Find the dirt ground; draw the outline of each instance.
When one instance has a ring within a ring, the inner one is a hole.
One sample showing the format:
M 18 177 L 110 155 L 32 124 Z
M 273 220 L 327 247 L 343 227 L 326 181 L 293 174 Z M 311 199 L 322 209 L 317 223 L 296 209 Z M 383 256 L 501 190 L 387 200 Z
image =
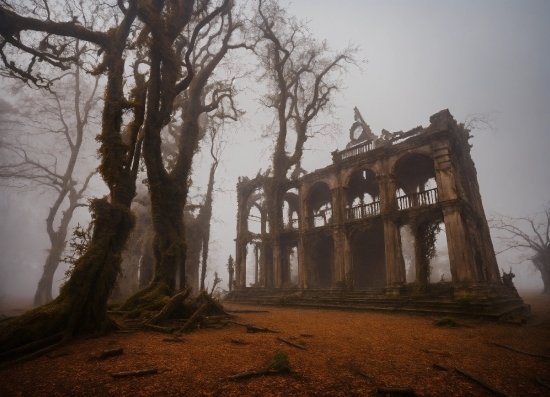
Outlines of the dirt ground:
M 550 396 L 550 390 L 536 383 L 536 377 L 550 380 L 550 359 L 530 356 L 496 346 L 490 342 L 505 344 L 521 350 L 550 356 L 550 297 L 537 294 L 521 294 L 532 307 L 532 317 L 524 326 L 467 319 L 456 319 L 469 327 L 436 327 L 432 318 L 410 315 L 262 307 L 226 305 L 227 310 L 268 310 L 267 313 L 243 313 L 235 315 L 235 321 L 271 328 L 281 333 L 247 333 L 246 328 L 233 323 L 222 329 L 201 329 L 183 337 L 184 343 L 162 342 L 167 335 L 153 332 L 115 333 L 101 338 L 79 339 L 47 356 L 0 371 L 0 396 L 300 396 L 377 396 L 377 387 L 412 387 L 417 396 L 490 396 L 494 394 L 455 371 L 458 367 L 511 396 Z M 229 375 L 267 367 L 279 351 L 287 354 L 293 373 L 284 375 L 263 376 L 239 381 L 228 380 Z M 151 368 L 158 367 L 158 374 L 114 380 L 110 373 Z M 102 350 L 124 348 L 123 355 L 100 361 L 92 357 Z M 279 341 L 277 337 L 289 339 L 307 348 L 302 350 Z M 447 367 L 448 371 L 433 369 L 434 362 Z M 245 345 L 231 343 L 231 339 L 240 339 L 250 343 Z M 314 336 L 304 337 L 299 334 L 310 334 Z M 359 371 L 371 378 L 360 375 Z

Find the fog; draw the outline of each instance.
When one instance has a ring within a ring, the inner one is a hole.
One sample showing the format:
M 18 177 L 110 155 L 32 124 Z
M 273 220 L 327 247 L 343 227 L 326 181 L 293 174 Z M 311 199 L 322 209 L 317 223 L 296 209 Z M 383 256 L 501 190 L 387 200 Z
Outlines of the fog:
M 550 155 L 550 10 L 548 1 L 471 1 L 451 2 L 429 1 L 319 1 L 301 0 L 290 5 L 291 12 L 310 22 L 311 31 L 320 39 L 327 39 L 332 48 L 341 48 L 352 42 L 361 47 L 361 54 L 367 61 L 362 71 L 351 67 L 341 94 L 334 99 L 338 107 L 325 121 L 336 121 L 341 124 L 334 135 L 308 141 L 303 166 L 308 172 L 331 164 L 330 152 L 343 149 L 349 138 L 349 128 L 353 122 L 353 107 L 357 106 L 376 135 L 384 128 L 390 131 L 408 130 L 419 125 L 427 126 L 431 115 L 447 107 L 459 123 L 476 113 L 491 114 L 494 128 L 474 130 L 472 156 L 475 162 L 486 215 L 496 212 L 513 216 L 527 215 L 541 209 L 550 199 Z M 229 254 L 235 256 L 236 213 L 237 209 L 235 187 L 239 176 L 254 176 L 258 170 L 269 168 L 269 141 L 260 137 L 271 116 L 259 109 L 257 83 L 253 81 L 241 81 L 243 91 L 238 100 L 240 107 L 246 111 L 245 119 L 226 133 L 227 144 L 217 175 L 208 277 L 211 286 L 214 270 L 223 279 L 222 286 L 226 289 L 228 277 L 225 266 Z M 41 274 L 48 244 L 44 221 L 53 196 L 39 189 L 17 190 L 3 185 L 0 189 L 0 298 L 32 297 Z M 516 253 L 497 256 L 500 267 L 506 270 L 511 266 L 516 276 L 514 281 L 518 289 L 542 289 L 542 280 L 528 263 L 516 264 L 520 259 Z M 210 159 L 206 151 L 196 157 L 193 179 L 196 189 L 205 192 Z M 86 209 L 78 209 L 70 226 L 90 220 Z M 89 194 L 99 196 L 108 192 L 97 177 Z M 66 266 L 60 266 L 54 279 L 56 290 L 60 285 Z M 2 86 L 2 99 L 11 96 L 5 81 Z M 241 61 L 254 62 L 249 56 L 242 56 Z

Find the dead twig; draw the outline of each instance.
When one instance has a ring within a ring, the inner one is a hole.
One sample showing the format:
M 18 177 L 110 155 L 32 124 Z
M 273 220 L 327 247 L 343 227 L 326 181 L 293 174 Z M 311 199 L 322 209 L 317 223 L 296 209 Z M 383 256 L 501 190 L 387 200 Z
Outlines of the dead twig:
M 143 326 L 148 329 L 158 332 L 170 334 L 174 332 L 177 328 L 173 327 L 163 327 L 150 324 L 144 324 Z
M 464 376 L 475 382 L 496 394 L 500 396 L 506 397 L 510 397 L 512 396 L 499 390 L 495 388 L 491 385 L 480 379 L 475 377 L 472 375 L 458 368 L 455 368 L 455 371 Z
M 142 376 L 151 374 L 155 374 L 159 373 L 157 368 L 150 368 L 148 369 L 139 370 L 133 371 L 128 371 L 116 373 L 113 373 L 110 375 L 114 378 L 121 378 L 133 376 Z
M 238 322 L 230 320 L 228 322 L 243 326 L 247 328 L 247 332 L 253 333 L 258 332 L 264 332 L 279 333 L 279 331 L 273 330 L 272 330 L 268 328 L 261 327 L 250 324 L 245 324 Z
M 297 344 L 289 340 L 279 337 L 277 337 L 277 339 L 289 345 L 305 350 L 307 350 L 305 346 Z
M 363 377 L 372 381 L 375 381 L 375 379 L 371 376 L 359 370 L 355 370 L 355 373 Z
M 528 352 L 523 350 L 521 350 L 502 344 L 494 342 L 490 342 L 490 343 L 499 347 L 505 348 L 510 350 L 513 351 L 527 355 L 540 358 L 550 359 L 550 356 L 545 355 L 537 353 Z
M 434 363 L 433 366 L 434 369 L 436 369 L 444 371 L 448 371 L 448 368 L 440 364 L 436 363 Z
M 235 344 L 246 345 L 250 343 L 240 339 L 231 339 L 230 341 Z
M 103 360 L 107 358 L 123 354 L 123 348 L 119 348 L 119 349 L 106 350 L 101 353 L 98 357 L 99 360 Z

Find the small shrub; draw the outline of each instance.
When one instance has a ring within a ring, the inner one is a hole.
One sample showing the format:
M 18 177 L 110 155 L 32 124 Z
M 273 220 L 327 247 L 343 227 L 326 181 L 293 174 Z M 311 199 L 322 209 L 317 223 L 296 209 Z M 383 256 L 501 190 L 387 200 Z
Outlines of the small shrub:
M 290 365 L 287 354 L 283 352 L 279 352 L 275 357 L 273 363 L 270 364 L 269 369 L 270 369 L 277 372 L 291 372 L 290 367 Z

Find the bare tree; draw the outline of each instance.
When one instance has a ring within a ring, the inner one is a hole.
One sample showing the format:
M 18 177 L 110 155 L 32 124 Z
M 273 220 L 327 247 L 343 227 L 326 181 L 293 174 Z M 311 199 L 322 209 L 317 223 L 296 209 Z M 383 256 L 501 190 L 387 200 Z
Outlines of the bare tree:
M 205 291 L 205 280 L 207 272 L 207 264 L 209 248 L 211 224 L 214 194 L 215 174 L 219 164 L 221 153 L 223 150 L 223 143 L 217 141 L 216 137 L 218 134 L 218 127 L 210 125 L 210 137 L 211 141 L 210 150 L 210 154 L 213 160 L 210 169 L 206 195 L 205 196 L 204 202 L 199 213 L 199 223 L 200 221 L 203 236 L 202 241 L 202 255 L 201 274 L 200 289 Z
M 56 85 L 59 90 L 51 90 L 36 101 L 32 101 L 32 113 L 22 113 L 23 123 L 32 128 L 28 121 L 32 120 L 40 135 L 31 137 L 32 141 L 37 139 L 42 146 L 45 139 L 55 140 L 55 146 L 47 154 L 40 150 L 37 155 L 30 142 L 22 143 L 20 137 L 12 142 L 3 141 L 3 146 L 10 156 L 5 156 L 10 160 L 0 163 L 0 178 L 10 184 L 19 181 L 28 186 L 41 187 L 55 192 L 55 198 L 46 219 L 46 229 L 51 243 L 34 299 L 34 304 L 38 306 L 51 301 L 53 277 L 58 265 L 65 246 L 69 224 L 76 208 L 88 206 L 83 196 L 95 171 L 89 172 L 82 183 L 78 182 L 75 170 L 81 159 L 81 148 L 84 141 L 85 132 L 93 115 L 91 113 L 99 98 L 96 94 L 99 79 L 96 78 L 92 88 L 87 90 L 81 80 L 83 76 L 79 64 Z M 87 98 L 81 98 L 84 91 L 88 91 Z M 44 157 L 53 159 L 49 162 L 45 161 Z M 59 222 L 56 227 L 56 221 L 59 216 Z M 67 82 L 70 77 L 73 81 Z
M 504 248 L 496 254 L 511 250 L 516 250 L 522 252 L 522 261 L 530 261 L 540 273 L 543 281 L 544 287 L 543 294 L 550 294 L 550 202 L 548 202 L 542 211 L 527 216 L 515 218 L 495 213 L 489 223 L 491 228 L 498 233 L 497 238 Z
M 253 25 L 260 42 L 256 50 L 263 72 L 259 79 L 268 81 L 268 92 L 262 102 L 265 107 L 275 112 L 274 122 L 271 126 L 275 142 L 272 157 L 272 166 L 264 181 L 264 187 L 269 227 L 271 238 L 277 239 L 283 224 L 282 203 L 285 192 L 281 188 L 291 178 L 299 177 L 302 172 L 301 163 L 305 144 L 308 139 L 323 132 L 323 128 L 315 128 L 313 124 L 320 114 L 330 112 L 334 95 L 342 85 L 340 78 L 350 65 L 359 65 L 356 55 L 359 49 L 351 45 L 335 53 L 331 52 L 326 42 L 318 42 L 309 32 L 306 25 L 288 14 L 275 0 L 259 0 L 256 16 L 253 20 Z M 272 260 L 270 253 L 265 254 L 264 260 Z

